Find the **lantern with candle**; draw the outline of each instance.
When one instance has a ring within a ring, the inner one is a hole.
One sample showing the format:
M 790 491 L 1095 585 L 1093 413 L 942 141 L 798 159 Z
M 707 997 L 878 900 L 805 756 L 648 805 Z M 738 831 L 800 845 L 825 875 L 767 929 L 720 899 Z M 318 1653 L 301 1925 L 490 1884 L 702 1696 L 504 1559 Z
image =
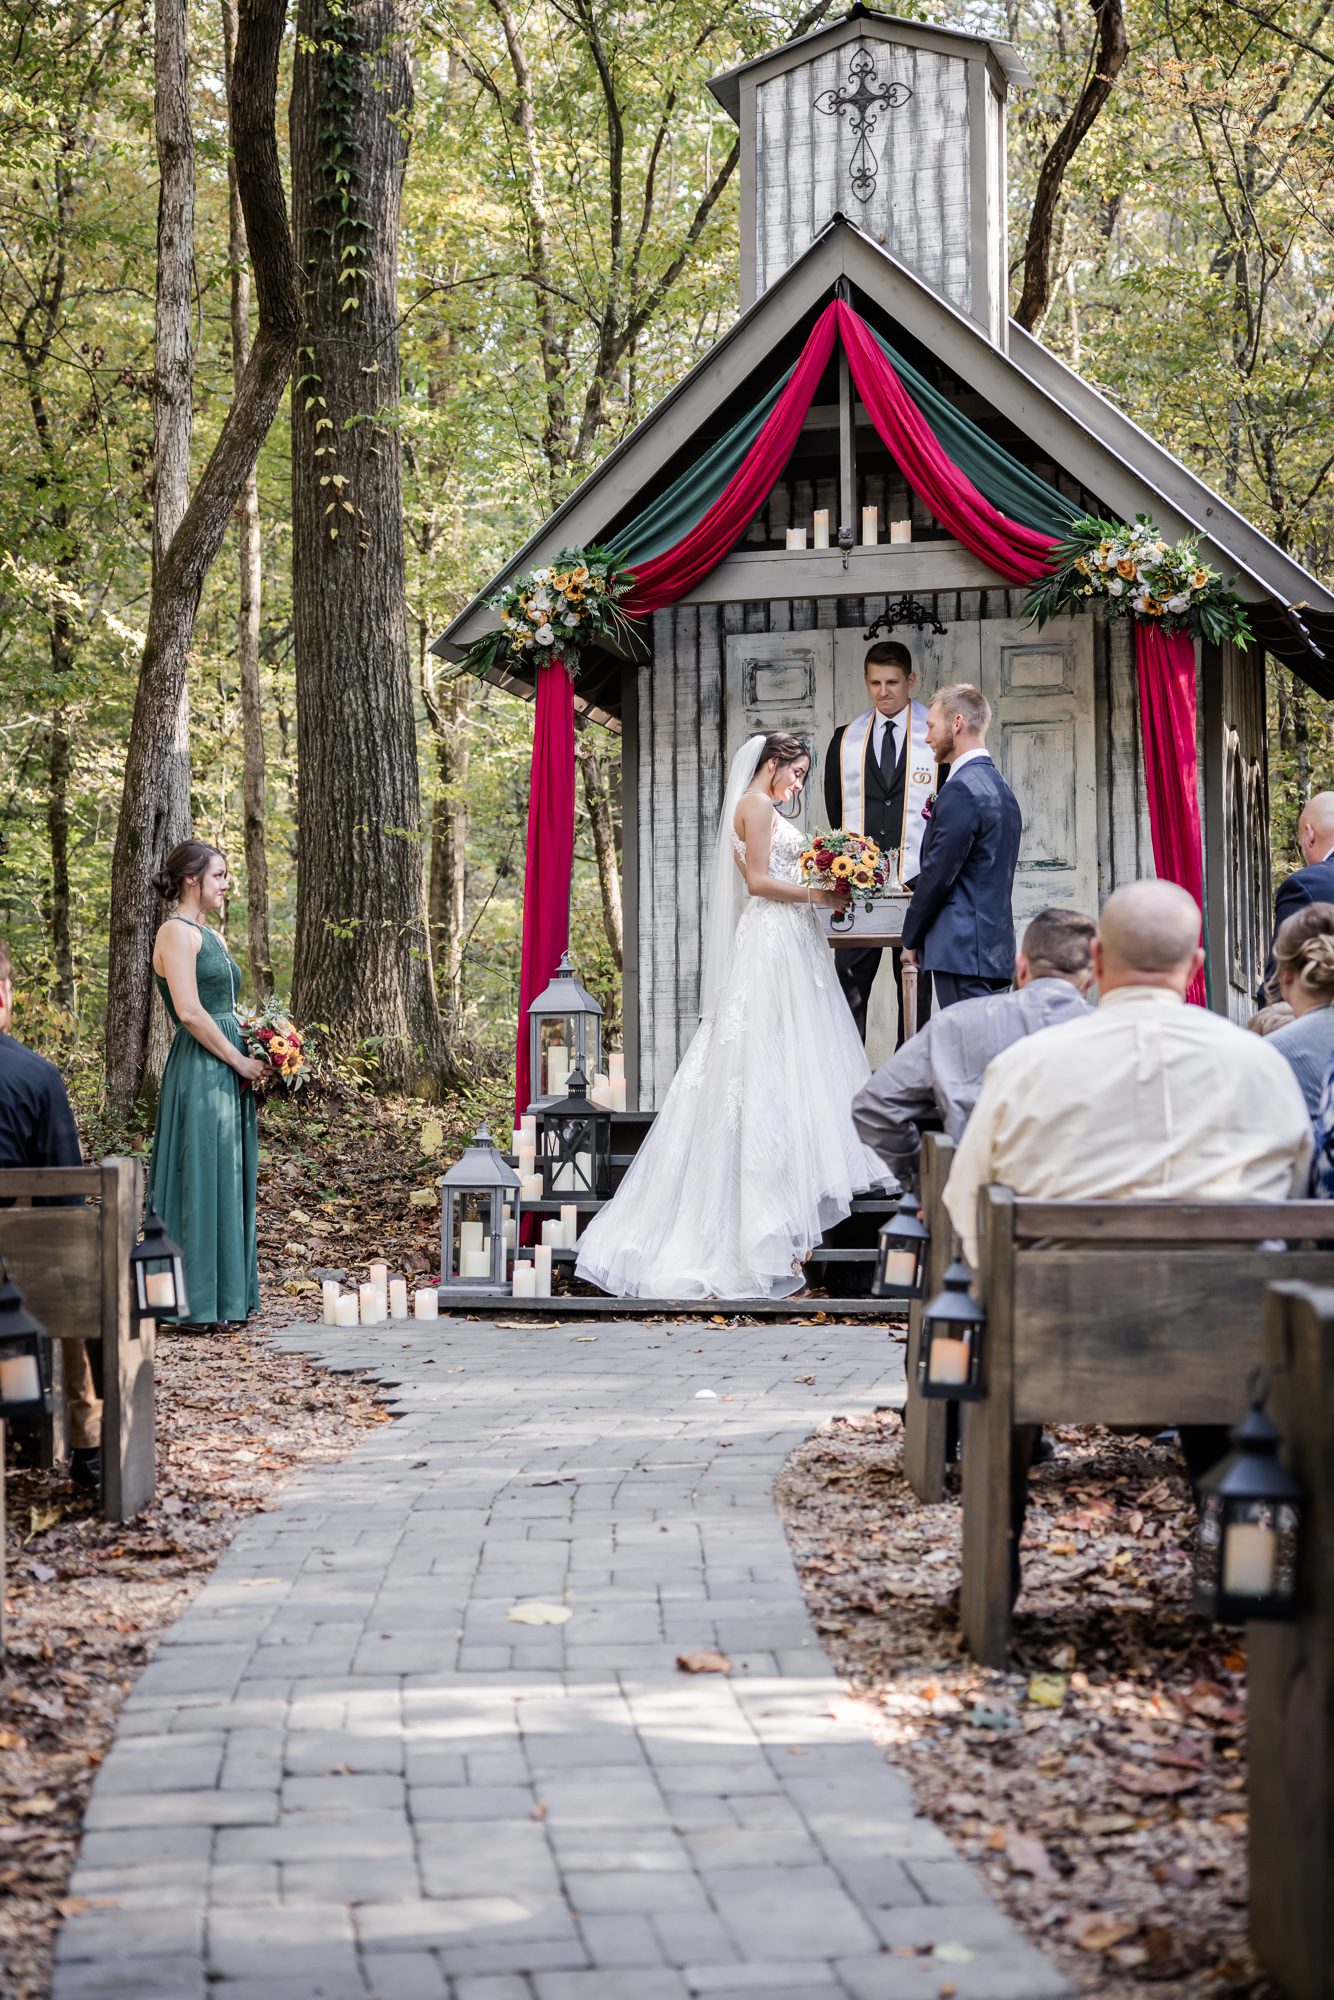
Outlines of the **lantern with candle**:
M 22 1293 L 9 1275 L 7 1266 L 0 1262 L 0 1419 L 49 1414 L 52 1408 L 52 1373 L 50 1341 L 43 1326 L 25 1307 Z
M 873 1295 L 880 1298 L 908 1300 L 920 1298 L 930 1233 L 918 1215 L 918 1197 L 905 1189 L 897 1205 L 895 1213 L 880 1231 Z
M 132 1322 L 137 1336 L 140 1323 L 166 1318 L 184 1318 L 188 1311 L 188 1296 L 181 1249 L 168 1236 L 150 1198 L 145 1217 L 141 1241 L 130 1251 L 130 1264 L 134 1287 Z
M 572 1072 L 579 1070 L 585 1081 L 602 1068 L 602 1006 L 580 983 L 565 952 L 552 980 L 528 1008 L 531 1109 L 540 1109 L 565 1097 Z
M 919 1337 L 918 1388 L 923 1397 L 963 1401 L 980 1400 L 984 1393 L 981 1374 L 986 1315 L 970 1290 L 971 1276 L 967 1265 L 957 1259 L 946 1268 L 941 1291 L 923 1310 Z
M 543 1109 L 540 1118 L 540 1166 L 544 1200 L 601 1196 L 610 1194 L 610 1113 L 587 1097 L 584 1073 L 577 1069 L 569 1076 L 567 1093 L 558 1104 Z
M 441 1287 L 478 1292 L 507 1292 L 507 1248 L 504 1224 L 506 1206 L 513 1207 L 517 1218 L 520 1201 L 520 1179 L 496 1148 L 484 1123 L 464 1155 L 442 1178 Z
M 1251 1407 L 1232 1435 L 1232 1451 L 1199 1482 L 1200 1515 L 1194 1562 L 1194 1609 L 1222 1624 L 1238 1624 L 1250 1621 L 1293 1621 L 1299 1616 L 1298 1565 L 1303 1496 L 1301 1487 L 1279 1458 L 1281 1435 L 1264 1407 L 1267 1382 L 1258 1374 Z

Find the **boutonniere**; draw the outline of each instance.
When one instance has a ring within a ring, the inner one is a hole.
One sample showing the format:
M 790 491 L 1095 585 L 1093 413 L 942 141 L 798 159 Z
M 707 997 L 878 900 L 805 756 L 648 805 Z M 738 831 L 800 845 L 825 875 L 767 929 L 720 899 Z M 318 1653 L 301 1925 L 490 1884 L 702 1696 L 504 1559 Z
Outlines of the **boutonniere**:
M 933 799 L 928 799 L 924 804 L 921 810 L 921 817 L 928 822 L 932 817 L 933 809 Z

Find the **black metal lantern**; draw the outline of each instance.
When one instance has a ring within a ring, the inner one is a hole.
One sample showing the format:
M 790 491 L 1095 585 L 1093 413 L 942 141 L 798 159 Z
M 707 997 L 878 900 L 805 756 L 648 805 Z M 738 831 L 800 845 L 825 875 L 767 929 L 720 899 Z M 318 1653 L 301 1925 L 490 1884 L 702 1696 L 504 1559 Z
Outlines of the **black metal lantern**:
M 136 1336 L 141 1322 L 163 1318 L 183 1318 L 188 1311 L 188 1295 L 181 1249 L 167 1236 L 165 1228 L 150 1200 L 144 1220 L 142 1239 L 130 1252 L 130 1265 L 135 1287 L 132 1320 Z
M 878 1253 L 872 1291 L 877 1298 L 911 1300 L 921 1297 L 930 1233 L 918 1214 L 919 1198 L 905 1189 L 890 1220 L 880 1228 Z
M 1251 1621 L 1293 1621 L 1299 1616 L 1298 1565 L 1303 1496 L 1301 1487 L 1278 1457 L 1282 1437 L 1264 1407 L 1265 1387 L 1260 1384 L 1246 1417 L 1232 1433 L 1232 1451 L 1200 1480 L 1194 1575 L 1194 1609 L 1224 1625 Z
M 10 1276 L 7 1267 L 0 1263 L 0 1419 L 46 1415 L 52 1410 L 52 1371 L 50 1339 L 41 1323 L 26 1309 L 21 1292 Z
M 918 1386 L 923 1397 L 962 1401 L 979 1400 L 984 1392 L 981 1376 L 986 1314 L 970 1291 L 971 1275 L 966 1264 L 955 1259 L 944 1273 L 942 1290 L 923 1310 L 919 1337 Z
M 496 1148 L 484 1123 L 464 1155 L 442 1178 L 441 1288 L 477 1292 L 508 1292 L 508 1249 L 505 1224 L 511 1210 L 517 1240 L 520 1204 L 520 1179 Z
M 602 1006 L 580 983 L 565 952 L 551 982 L 528 1007 L 531 1110 L 560 1102 L 566 1095 L 575 1070 L 581 1072 L 585 1083 L 602 1069 Z
M 586 1077 L 578 1068 L 570 1076 L 566 1095 L 557 1103 L 543 1108 L 539 1117 L 539 1168 L 542 1176 L 544 1200 L 602 1196 L 610 1193 L 610 1155 L 611 1113 L 592 1103 L 586 1094 Z

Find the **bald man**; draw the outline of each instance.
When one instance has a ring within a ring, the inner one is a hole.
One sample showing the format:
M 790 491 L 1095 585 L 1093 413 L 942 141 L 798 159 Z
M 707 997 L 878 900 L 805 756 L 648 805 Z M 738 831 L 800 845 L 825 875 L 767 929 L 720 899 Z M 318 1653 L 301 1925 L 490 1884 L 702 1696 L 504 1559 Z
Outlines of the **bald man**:
M 1185 1005 L 1187 987 L 1202 964 L 1199 909 L 1187 892 L 1168 882 L 1143 881 L 1119 889 L 1106 901 L 1092 949 L 1100 1002 L 1093 1013 L 1041 1031 L 1005 1050 L 992 1061 L 954 1160 L 944 1199 L 972 1263 L 977 1264 L 977 1192 L 990 1181 L 1002 1183 L 1024 1198 L 1104 1200 L 1284 1199 L 1305 1191 L 1311 1150 L 1310 1123 L 1302 1093 L 1288 1064 L 1264 1041 L 1205 1009 Z
M 1297 838 L 1304 865 L 1286 878 L 1277 891 L 1275 903 L 1274 939 L 1285 920 L 1299 910 L 1314 902 L 1334 902 L 1334 792 L 1320 792 L 1308 800 L 1299 817 Z M 1263 979 L 1256 993 L 1257 1005 L 1276 996 L 1276 960 L 1272 941 Z

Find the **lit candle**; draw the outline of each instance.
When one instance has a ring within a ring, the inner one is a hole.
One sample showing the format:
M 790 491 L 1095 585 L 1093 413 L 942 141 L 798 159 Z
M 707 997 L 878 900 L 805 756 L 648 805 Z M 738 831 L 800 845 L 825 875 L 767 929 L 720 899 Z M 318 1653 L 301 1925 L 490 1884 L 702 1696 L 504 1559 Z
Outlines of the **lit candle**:
M 551 1245 L 543 1243 L 534 1247 L 534 1267 L 535 1273 L 534 1296 L 549 1297 L 552 1292 L 552 1256 Z
M 930 1343 L 929 1378 L 932 1382 L 950 1385 L 962 1385 L 967 1381 L 969 1364 L 969 1344 L 968 1340 L 933 1336 Z
M 624 1113 L 627 1109 L 627 1086 L 623 1077 L 619 1079 L 613 1078 L 611 1085 L 611 1109 L 615 1112 L 620 1112 Z
M 562 1247 L 564 1239 L 563 1221 L 559 1218 L 544 1218 L 541 1223 L 541 1244 L 551 1247 Z
M 910 543 L 912 539 L 912 524 L 911 519 L 890 521 L 890 544 Z
M 332 1280 L 323 1280 L 322 1285 L 322 1317 L 324 1325 L 337 1325 L 337 1308 L 340 1295 L 340 1288 L 337 1282 Z
M 540 1202 L 543 1197 L 543 1184 L 541 1175 L 534 1172 L 524 1177 L 521 1181 L 521 1199 L 526 1203 Z
M 358 1323 L 359 1309 L 359 1298 L 355 1293 L 340 1294 L 336 1302 L 335 1323 L 340 1326 L 353 1326 Z
M 515 1263 L 513 1274 L 513 1297 L 518 1298 L 531 1298 L 535 1296 L 536 1267 L 532 1261 L 527 1260 Z
M 368 1275 L 370 1283 L 379 1290 L 386 1290 L 388 1282 L 388 1268 L 385 1262 L 375 1262 L 370 1265 Z
M 829 530 L 829 509 L 815 509 L 813 516 L 813 548 L 818 549 L 828 549 L 830 545 Z
M 374 1325 L 381 1322 L 380 1295 L 376 1286 L 370 1283 L 364 1283 L 359 1288 L 360 1321 L 364 1325 Z
M 915 1279 L 917 1263 L 916 1253 L 910 1250 L 890 1250 L 885 1256 L 883 1276 L 886 1282 L 898 1285 L 911 1286 Z
M 6 1401 L 29 1402 L 37 1401 L 41 1394 L 38 1364 L 35 1356 L 25 1353 L 0 1362 L 0 1398 Z
M 862 525 L 861 540 L 863 545 L 877 545 L 879 538 L 879 511 L 877 506 L 867 506 L 862 508 Z
M 535 1114 L 525 1114 L 520 1120 L 519 1128 L 524 1146 L 535 1150 L 537 1139 L 537 1122 Z
M 576 1204 L 562 1204 L 560 1212 L 561 1242 L 563 1247 L 573 1249 L 577 1245 L 578 1210 Z
M 608 1079 L 612 1085 L 625 1081 L 625 1061 L 624 1054 L 620 1052 L 608 1052 Z
M 807 543 L 807 530 L 803 527 L 789 527 L 786 531 L 786 549 L 791 550 L 805 550 Z
M 414 1315 L 417 1320 L 438 1319 L 438 1293 L 434 1287 L 417 1289 L 414 1293 Z
M 175 1305 L 175 1287 L 172 1272 L 149 1272 L 145 1279 L 145 1297 L 148 1305 L 171 1310 Z
M 408 1315 L 407 1286 L 403 1278 L 393 1278 L 389 1285 L 388 1308 L 390 1318 L 396 1320 L 406 1319 Z
M 1235 1523 L 1228 1527 L 1224 1544 L 1223 1589 L 1225 1593 L 1240 1595 L 1262 1595 L 1272 1587 L 1277 1553 L 1277 1539 L 1274 1529 L 1262 1523 Z

